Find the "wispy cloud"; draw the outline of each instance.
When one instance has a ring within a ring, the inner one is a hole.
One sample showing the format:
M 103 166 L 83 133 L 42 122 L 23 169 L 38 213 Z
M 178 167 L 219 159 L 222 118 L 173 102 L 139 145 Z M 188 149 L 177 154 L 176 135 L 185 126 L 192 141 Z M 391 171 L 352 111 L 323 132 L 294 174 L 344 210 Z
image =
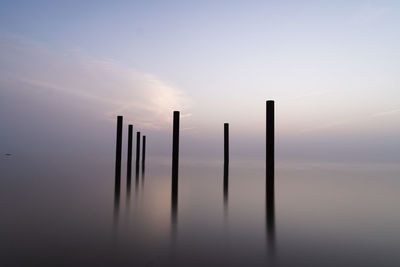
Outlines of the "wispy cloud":
M 378 117 L 395 115 L 400 113 L 400 108 L 396 109 L 380 112 L 365 115 L 361 116 L 354 116 L 350 118 L 339 120 L 334 121 L 330 122 L 306 129 L 302 130 L 301 133 L 304 133 L 318 131 L 333 128 L 344 125 L 356 122 L 364 121 L 368 119 L 369 118 L 374 118 Z
M 378 117 L 392 115 L 399 113 L 400 113 L 400 108 L 398 109 L 397 109 L 381 112 L 375 113 L 370 116 L 374 117 Z
M 171 111 L 180 110 L 187 108 L 188 97 L 183 94 L 181 90 L 153 74 L 142 72 L 122 65 L 111 60 L 92 59 L 75 52 L 54 50 L 18 37 L 0 36 L 0 83 L 12 85 L 20 91 L 27 90 L 42 90 L 63 96 L 73 96 L 88 102 L 88 106 L 95 101 L 97 107 L 101 106 L 98 112 L 103 119 L 114 119 L 116 115 L 124 115 L 138 126 L 149 128 L 162 128 L 167 126 L 171 119 Z

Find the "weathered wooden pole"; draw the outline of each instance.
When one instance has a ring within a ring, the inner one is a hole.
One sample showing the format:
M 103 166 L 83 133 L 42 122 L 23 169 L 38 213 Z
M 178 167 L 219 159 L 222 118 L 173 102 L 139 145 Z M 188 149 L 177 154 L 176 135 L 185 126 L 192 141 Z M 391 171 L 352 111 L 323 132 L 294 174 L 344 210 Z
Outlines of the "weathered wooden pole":
M 178 179 L 179 157 L 179 128 L 180 112 L 178 111 L 174 111 L 173 114 L 173 133 L 172 156 L 172 177 L 171 200 L 171 206 L 172 224 L 176 226 L 177 220 L 177 212 L 178 206 L 177 208 L 178 198 Z
M 272 196 L 274 195 L 274 101 L 269 99 L 266 103 L 266 189 L 267 195 Z
M 131 178 L 132 164 L 132 149 L 133 129 L 133 125 L 129 125 L 128 128 L 128 142 L 127 159 L 127 185 L 130 185 Z
M 173 114 L 173 137 L 172 158 L 172 189 L 177 191 L 178 185 L 178 177 L 179 157 L 179 128 L 180 112 L 178 111 L 174 111 Z
M 224 199 L 224 204 L 226 207 L 228 199 L 228 194 L 229 174 L 229 125 L 228 123 L 224 123 L 224 181 L 223 185 Z
M 117 126 L 116 145 L 116 155 L 115 174 L 115 187 L 116 189 L 120 187 L 121 171 L 122 142 L 122 134 L 123 122 L 123 118 L 122 116 L 118 116 L 117 119 Z
M 122 139 L 123 117 L 118 115 L 117 120 L 117 124 L 116 145 L 116 155 L 115 174 L 115 178 L 114 199 L 114 223 L 116 223 L 118 219 L 119 210 L 120 194 L 121 169 Z
M 224 163 L 230 164 L 229 163 L 229 123 L 224 123 Z
M 136 149 L 136 173 L 140 172 L 139 171 L 140 155 L 140 132 L 137 132 Z
M 146 137 L 144 134 L 142 140 L 143 141 L 142 148 L 142 172 L 144 172 L 145 168 L 145 162 L 146 146 Z
M 274 254 L 275 246 L 275 207 L 274 168 L 274 101 L 268 100 L 266 103 L 266 218 L 267 238 L 270 252 Z

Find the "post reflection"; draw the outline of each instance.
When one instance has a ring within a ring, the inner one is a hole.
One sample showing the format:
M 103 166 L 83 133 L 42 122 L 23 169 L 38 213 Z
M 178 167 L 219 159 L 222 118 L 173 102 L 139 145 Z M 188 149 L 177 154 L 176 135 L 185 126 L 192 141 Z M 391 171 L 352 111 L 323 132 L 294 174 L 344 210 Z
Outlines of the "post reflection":
M 139 170 L 137 169 L 135 173 L 135 195 L 137 196 L 139 188 Z
M 224 165 L 224 171 L 223 176 L 224 174 L 223 189 L 223 194 L 224 212 L 225 216 L 227 216 L 228 208 L 228 203 L 229 185 L 229 163 L 225 162 Z
M 275 222 L 275 192 L 274 187 L 267 187 L 266 202 L 266 244 L 267 244 L 269 260 L 272 261 L 275 259 L 275 247 L 276 243 Z
M 177 251 L 177 235 L 178 213 L 178 183 L 173 181 L 177 181 L 177 177 L 173 176 L 178 174 L 177 173 L 173 173 L 172 177 L 173 183 L 172 181 L 171 194 L 171 204 L 170 231 L 170 243 L 171 241 L 170 250 L 170 256 L 171 266 L 175 265 L 177 254 L 176 249 Z
M 176 234 L 177 227 L 177 223 L 178 205 L 178 186 L 177 184 L 173 184 L 171 192 L 171 225 L 172 237 L 174 238 Z
M 143 167 L 141 174 L 141 190 L 143 193 L 144 189 L 145 175 L 145 171 Z
M 117 176 L 115 180 L 114 197 L 114 224 L 115 226 L 118 222 L 119 215 L 120 197 L 120 191 L 121 187 L 120 183 L 120 179 L 117 179 Z
M 126 209 L 129 213 L 130 202 L 131 192 L 131 181 L 130 176 L 128 180 L 127 178 L 126 191 Z

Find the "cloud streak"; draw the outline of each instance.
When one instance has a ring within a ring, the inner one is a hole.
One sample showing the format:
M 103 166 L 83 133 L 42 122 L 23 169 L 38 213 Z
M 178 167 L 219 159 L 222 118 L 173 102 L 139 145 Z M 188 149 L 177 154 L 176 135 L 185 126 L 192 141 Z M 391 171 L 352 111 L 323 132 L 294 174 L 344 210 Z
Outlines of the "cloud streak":
M 171 111 L 176 110 L 182 110 L 186 108 L 189 101 L 188 97 L 183 94 L 181 90 L 153 74 L 139 71 L 110 60 L 91 59 L 75 52 L 54 50 L 18 37 L 0 36 L 0 67 L 2 71 L 0 75 L 0 85 L 16 88 L 22 96 L 25 90 L 35 90 L 49 92 L 63 97 L 72 96 L 89 105 L 96 103 L 97 112 L 101 119 L 115 119 L 115 115 L 124 115 L 129 121 L 142 128 L 159 129 L 167 127 L 171 119 Z

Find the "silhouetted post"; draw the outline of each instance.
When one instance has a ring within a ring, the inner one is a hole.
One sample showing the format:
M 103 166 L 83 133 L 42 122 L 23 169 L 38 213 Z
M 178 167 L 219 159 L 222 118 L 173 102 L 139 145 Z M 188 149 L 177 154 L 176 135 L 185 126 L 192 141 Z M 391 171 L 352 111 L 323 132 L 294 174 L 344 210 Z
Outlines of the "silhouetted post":
M 177 217 L 177 213 L 178 191 L 178 170 L 179 164 L 178 166 L 179 156 L 179 126 L 180 112 L 178 111 L 174 111 L 173 114 L 173 133 L 172 156 L 172 179 L 171 202 L 171 212 L 172 218 L 171 216 L 173 228 L 174 227 L 176 227 Z
M 226 209 L 228 198 L 228 192 L 229 174 L 228 176 L 229 170 L 229 125 L 228 123 L 224 123 L 224 182 L 223 186 L 224 198 L 224 205 Z
M 139 170 L 140 154 L 140 132 L 137 132 L 136 149 L 136 171 L 138 174 Z
M 121 164 L 122 144 L 122 132 L 123 122 L 123 118 L 122 116 L 118 116 L 117 119 L 117 127 L 116 146 L 116 156 L 115 175 L 115 187 L 118 188 L 120 187 L 121 169 Z
M 224 163 L 229 163 L 229 125 L 228 123 L 224 123 Z
M 144 172 L 145 168 L 145 160 L 146 144 L 146 137 L 147 136 L 143 135 L 142 153 L 142 172 Z
M 117 126 L 116 147 L 116 157 L 115 174 L 115 178 L 114 199 L 114 220 L 115 224 L 118 219 L 119 207 L 120 195 L 120 191 L 121 169 L 121 165 L 122 143 L 122 135 L 123 117 L 118 115 L 117 120 Z
M 266 219 L 267 237 L 269 250 L 272 255 L 270 256 L 274 256 L 275 248 L 275 207 L 274 184 L 274 101 L 268 100 L 266 103 Z M 271 257 L 272 261 L 275 257 Z
M 266 187 L 267 195 L 273 196 L 274 192 L 274 101 L 268 100 L 266 103 Z
M 174 111 L 173 116 L 173 137 L 172 158 L 172 189 L 174 194 L 175 189 L 177 194 L 178 182 L 178 171 L 179 151 L 179 126 L 180 112 L 178 111 Z
M 127 182 L 129 186 L 130 184 L 131 179 L 132 161 L 132 148 L 133 130 L 133 125 L 129 125 L 128 128 L 128 142 L 127 159 Z

